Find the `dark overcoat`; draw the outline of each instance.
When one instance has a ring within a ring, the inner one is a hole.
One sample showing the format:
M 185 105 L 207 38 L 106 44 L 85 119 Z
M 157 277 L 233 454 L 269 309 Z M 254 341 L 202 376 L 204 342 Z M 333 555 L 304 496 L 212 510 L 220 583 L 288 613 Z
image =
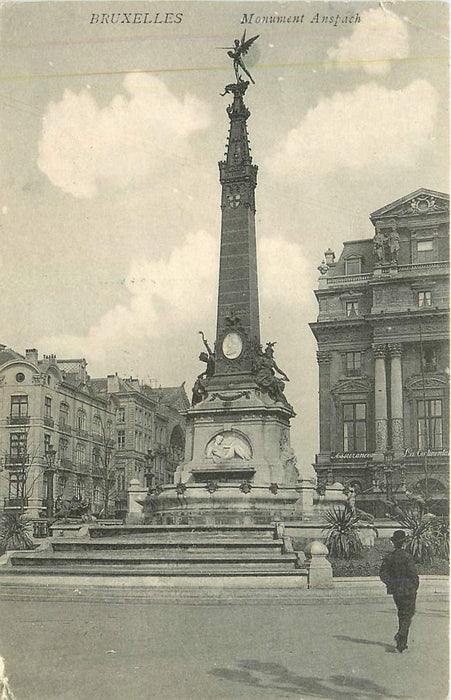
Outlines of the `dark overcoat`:
M 419 578 L 415 563 L 412 555 L 403 549 L 398 548 L 386 555 L 383 560 L 380 571 L 380 578 L 387 587 L 387 593 L 398 596 L 414 596 L 419 586 Z

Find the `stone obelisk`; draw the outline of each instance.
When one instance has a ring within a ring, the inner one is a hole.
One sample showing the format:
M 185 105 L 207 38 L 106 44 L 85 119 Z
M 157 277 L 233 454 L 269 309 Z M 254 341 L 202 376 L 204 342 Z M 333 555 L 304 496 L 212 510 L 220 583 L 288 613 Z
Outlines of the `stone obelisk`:
M 232 96 L 228 109 L 229 131 L 224 160 L 219 162 L 221 190 L 221 235 L 216 338 L 213 350 L 202 333 L 205 349 L 199 357 L 206 363 L 206 370 L 200 374 L 193 389 L 192 408 L 187 411 L 187 430 L 185 460 L 176 470 L 174 483 L 151 495 L 146 513 L 148 521 L 166 524 L 262 524 L 299 515 L 298 508 L 303 499 L 296 457 L 290 445 L 290 420 L 295 414 L 284 394 L 284 383 L 288 378 L 275 362 L 272 342 L 263 349 L 260 342 L 256 231 L 255 226 L 255 191 L 257 183 L 257 166 L 253 164 L 250 152 L 247 124 L 250 113 L 243 98 L 250 83 L 237 76 L 237 82 L 226 86 L 225 94 Z

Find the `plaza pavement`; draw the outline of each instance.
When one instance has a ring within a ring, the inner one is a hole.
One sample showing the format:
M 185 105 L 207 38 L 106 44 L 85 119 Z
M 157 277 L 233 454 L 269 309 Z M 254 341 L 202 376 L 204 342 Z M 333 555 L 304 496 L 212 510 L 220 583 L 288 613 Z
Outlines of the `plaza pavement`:
M 390 698 L 421 698 L 425 700 L 440 700 L 447 697 L 448 658 L 448 620 L 446 595 L 428 592 L 428 586 L 421 587 L 407 654 L 395 653 L 392 638 L 397 626 L 392 596 L 386 596 L 382 584 L 363 603 L 357 585 L 346 586 L 347 596 L 331 591 L 291 591 L 291 598 L 266 593 L 257 587 L 244 598 L 237 586 L 231 586 L 226 595 L 204 597 L 200 588 L 197 596 L 175 598 L 176 588 L 166 600 L 151 595 L 124 596 L 120 594 L 103 596 L 99 585 L 90 596 L 81 588 L 59 601 L 48 586 L 33 585 L 14 596 L 4 577 L 0 581 L 0 653 L 5 659 L 10 684 L 18 700 L 142 700 L 146 699 L 195 700 L 230 698 L 246 700 L 268 698 L 371 700 Z

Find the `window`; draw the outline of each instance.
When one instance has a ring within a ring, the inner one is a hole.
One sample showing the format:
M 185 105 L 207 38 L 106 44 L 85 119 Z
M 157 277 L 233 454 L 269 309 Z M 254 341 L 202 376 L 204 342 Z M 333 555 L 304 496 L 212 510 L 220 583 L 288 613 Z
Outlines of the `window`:
M 68 404 L 64 403 L 60 403 L 59 422 L 60 426 L 67 426 L 68 424 L 68 420 L 69 408 Z
M 117 433 L 117 445 L 119 449 L 125 447 L 125 430 L 118 430 Z
M 93 500 L 95 504 L 100 504 L 100 486 L 99 482 L 95 481 L 93 485 Z
M 422 349 L 422 371 L 427 372 L 435 372 L 437 369 L 437 354 L 436 349 L 433 344 L 429 343 L 424 343 Z
M 125 491 L 125 472 L 120 471 L 117 475 L 117 482 L 116 480 L 117 485 L 117 489 L 120 491 Z
M 121 423 L 125 422 L 125 407 L 119 407 L 117 411 L 117 420 L 120 424 Z
M 100 464 L 100 448 L 98 447 L 94 447 L 93 450 L 92 455 L 93 459 L 93 463 L 95 466 L 99 466 Z
M 11 418 L 22 418 L 28 416 L 28 396 L 24 395 L 19 395 L 15 396 L 11 396 Z
M 96 435 L 101 435 L 101 420 L 99 415 L 95 415 L 93 418 L 93 433 Z
M 80 431 L 85 431 L 86 427 L 86 415 L 84 411 L 80 409 L 77 413 L 77 429 Z
M 75 455 L 75 462 L 77 466 L 81 466 L 84 465 L 85 461 L 85 447 L 83 444 L 79 444 L 76 446 Z
M 82 500 L 84 496 L 84 492 L 85 486 L 84 481 L 80 479 L 78 479 L 75 484 L 75 496 L 78 500 Z
M 344 452 L 349 452 L 353 453 L 366 451 L 366 404 L 362 403 L 357 403 L 353 404 L 343 404 L 343 446 Z
M 432 292 L 428 290 L 426 291 L 419 291 L 417 294 L 418 307 L 430 307 L 432 304 Z
M 65 459 L 67 456 L 68 444 L 68 440 L 62 437 L 59 441 L 59 454 L 60 458 Z
M 50 434 L 44 434 L 44 454 L 47 455 L 48 455 L 52 447 L 51 444 L 51 438 Z
M 433 240 L 427 240 L 423 241 L 417 241 L 417 262 L 419 263 L 432 261 L 434 257 L 434 249 Z
M 49 397 L 45 397 L 44 404 L 44 417 L 49 418 L 51 418 L 52 412 L 52 399 Z
M 422 450 L 432 449 L 437 450 L 443 449 L 443 432 L 442 401 L 439 399 L 431 399 L 426 401 L 422 400 L 417 401 L 417 420 L 418 442 L 418 448 Z
M 359 376 L 361 373 L 361 352 L 346 352 L 346 376 Z
M 357 316 L 358 314 L 358 302 L 356 301 L 348 301 L 350 302 L 346 302 L 346 316 L 348 317 Z
M 25 489 L 26 477 L 23 471 L 19 472 L 9 472 L 9 499 L 21 499 L 24 495 Z
M 361 258 L 350 258 L 345 261 L 345 274 L 350 275 L 361 274 Z
M 12 433 L 10 436 L 10 456 L 17 458 L 25 458 L 27 453 L 27 433 Z

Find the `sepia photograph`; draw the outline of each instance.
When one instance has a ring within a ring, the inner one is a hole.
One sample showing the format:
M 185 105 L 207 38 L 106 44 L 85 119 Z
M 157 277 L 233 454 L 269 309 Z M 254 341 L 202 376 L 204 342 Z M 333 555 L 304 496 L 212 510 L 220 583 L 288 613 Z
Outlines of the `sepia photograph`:
M 0 700 L 248 700 L 289 698 L 341 700 L 446 699 L 449 680 L 449 4 L 438 0 L 267 2 L 256 0 L 38 1 L 2 2 L 0 9 L 0 282 Z

